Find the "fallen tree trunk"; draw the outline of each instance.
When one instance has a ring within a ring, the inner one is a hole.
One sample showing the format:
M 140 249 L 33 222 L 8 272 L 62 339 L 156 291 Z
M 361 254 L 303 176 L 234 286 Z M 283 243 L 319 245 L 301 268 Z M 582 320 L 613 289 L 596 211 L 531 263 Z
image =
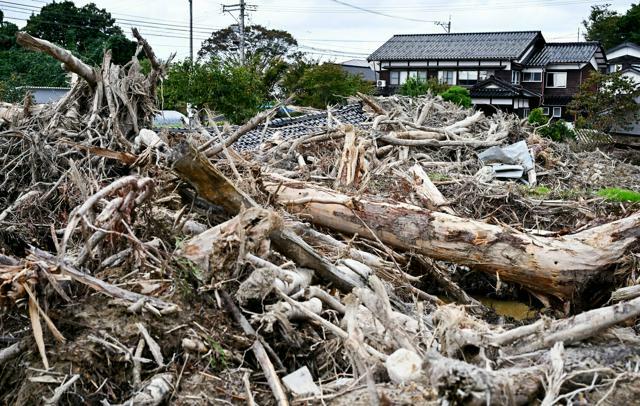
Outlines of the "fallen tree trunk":
M 552 295 L 563 300 L 570 300 L 585 287 L 588 282 L 622 258 L 630 247 L 640 240 L 640 212 L 626 218 L 571 235 L 556 238 L 536 237 L 508 228 L 425 209 L 403 203 L 374 201 L 354 198 L 316 185 L 292 180 L 269 174 L 270 179 L 264 182 L 267 191 L 276 195 L 276 200 L 293 213 L 303 214 L 313 223 L 342 232 L 359 235 L 371 239 L 378 239 L 394 247 L 418 252 L 434 258 L 471 266 L 482 271 L 499 275 L 500 279 L 518 283 L 536 291 Z
M 173 169 L 181 178 L 191 184 L 200 196 L 211 203 L 222 206 L 227 213 L 236 215 L 243 208 L 259 208 L 258 204 L 249 196 L 243 192 L 224 176 L 207 158 L 192 147 L 185 146 L 173 163 Z M 347 274 L 332 264 L 317 252 L 299 236 L 285 226 L 273 230 L 270 234 L 270 238 L 274 245 L 281 253 L 294 261 L 298 266 L 315 270 L 324 279 L 331 282 L 338 288 L 349 293 L 353 288 L 365 286 L 365 281 L 354 272 Z
M 16 35 L 16 42 L 20 45 L 28 49 L 43 52 L 62 62 L 66 70 L 77 74 L 93 86 L 97 83 L 97 75 L 94 69 L 74 56 L 67 50 L 45 40 L 33 37 L 25 32 L 18 32 Z

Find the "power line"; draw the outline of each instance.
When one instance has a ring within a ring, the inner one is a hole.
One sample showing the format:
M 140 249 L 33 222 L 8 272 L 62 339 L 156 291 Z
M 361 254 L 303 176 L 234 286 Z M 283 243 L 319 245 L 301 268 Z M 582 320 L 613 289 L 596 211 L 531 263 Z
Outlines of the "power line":
M 239 4 L 227 5 L 223 5 L 223 13 L 228 13 L 235 19 L 231 13 L 235 11 L 239 11 L 239 18 L 238 23 L 239 27 L 240 47 L 240 61 L 244 66 L 245 60 L 245 23 L 246 11 L 256 11 L 256 5 L 249 5 L 245 3 L 245 0 L 240 0 Z
M 404 17 L 392 15 L 366 8 L 358 6 L 339 0 L 330 0 L 330 1 L 364 12 L 381 16 L 398 19 L 409 21 L 418 22 L 423 22 L 434 23 L 437 21 L 431 21 L 419 19 Z
M 139 18 L 143 18 L 151 23 L 154 21 L 161 23 L 165 25 L 173 25 L 165 23 L 184 23 L 184 21 L 180 20 L 164 19 L 145 16 L 113 12 L 108 13 L 114 16 L 119 16 Z M 45 5 L 52 4 L 50 1 L 36 0 L 30 0 L 33 2 L 39 3 Z M 194 28 L 201 29 L 209 29 L 209 27 L 197 25 L 194 25 Z M 21 4 L 27 7 L 31 7 L 36 9 L 40 9 L 40 7 L 30 5 L 26 4 Z M 10 3 L 6 1 L 2 1 L 2 3 Z M 117 19 L 121 19 L 122 18 L 114 17 Z
M 189 32 L 189 28 L 184 25 L 157 23 L 141 20 L 113 18 L 121 25 L 133 25 L 141 27 L 156 28 L 165 30 Z M 20 14 L 30 14 L 29 12 L 33 13 L 40 10 L 39 8 L 32 6 L 27 6 L 28 8 L 11 5 L 9 6 L 3 6 L 3 8 L 7 8 L 13 12 Z M 47 13 L 55 16 L 80 19 L 79 16 L 55 12 L 56 11 L 49 11 Z M 210 34 L 214 29 L 218 29 L 220 27 L 211 27 L 210 29 L 204 30 L 194 30 L 202 34 Z M 0 1 L 0 3 L 11 4 L 19 4 L 5 1 Z

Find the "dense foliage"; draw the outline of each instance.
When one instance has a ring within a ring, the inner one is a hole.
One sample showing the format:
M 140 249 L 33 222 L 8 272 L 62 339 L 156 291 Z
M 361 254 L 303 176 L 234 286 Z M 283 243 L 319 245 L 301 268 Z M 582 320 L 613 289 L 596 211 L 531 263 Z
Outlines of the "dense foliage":
M 99 64 L 102 60 L 104 49 L 112 49 L 114 63 L 123 64 L 129 61 L 136 48 L 136 43 L 126 38 L 121 28 L 115 24 L 115 19 L 104 9 L 100 9 L 93 2 L 77 8 L 72 1 L 62 1 L 44 5 L 38 14 L 34 14 L 28 19 L 24 30 L 34 36 L 48 40 L 73 52 L 92 64 Z
M 547 124 L 549 120 L 548 116 L 544 115 L 543 110 L 542 108 L 536 108 L 532 110 L 531 110 L 528 116 L 528 123 L 533 125 L 534 126 L 541 126 Z
M 56 60 L 49 56 L 24 50 L 16 44 L 15 35 L 18 30 L 16 25 L 3 20 L 3 15 L 0 10 L 0 101 L 16 102 L 25 94 L 19 87 L 24 85 L 43 86 L 64 86 L 66 82 L 65 73 Z
M 564 120 L 560 119 L 550 121 L 549 117 L 543 114 L 542 108 L 536 108 L 531 111 L 528 117 L 528 122 L 537 128 L 538 133 L 557 142 L 566 141 L 566 140 L 575 138 L 575 133 Z
M 461 106 L 467 108 L 471 107 L 472 103 L 469 90 L 465 88 L 458 86 L 452 86 L 442 93 L 441 96 L 444 100 L 452 102 Z
M 410 76 L 400 87 L 398 90 L 399 94 L 407 96 L 416 97 L 430 92 L 435 95 L 441 94 L 449 88 L 449 85 L 440 82 L 435 78 L 431 78 L 425 81 Z
M 607 132 L 617 128 L 628 129 L 632 124 L 640 119 L 640 105 L 634 100 L 640 96 L 640 87 L 630 78 L 624 76 L 619 72 L 608 74 L 594 72 L 580 87 L 578 92 L 568 106 L 569 111 L 577 115 L 576 126 Z
M 291 60 L 296 58 L 300 55 L 297 49 L 298 44 L 294 37 L 286 31 L 266 28 L 260 25 L 245 26 L 245 60 L 260 60 L 263 66 L 270 61 L 277 59 Z M 209 39 L 204 41 L 198 55 L 200 59 L 214 59 L 238 63 L 240 59 L 240 38 L 237 26 L 233 25 L 213 32 Z
M 582 21 L 585 27 L 587 32 L 585 36 L 587 40 L 600 41 L 605 49 L 609 49 L 626 41 L 640 43 L 640 3 L 636 4 L 632 4 L 625 14 L 620 14 L 615 11 L 609 10 L 609 4 L 591 6 L 591 12 L 587 20 Z
M 30 16 L 23 30 L 34 36 L 47 40 L 68 49 L 88 63 L 96 65 L 101 64 L 105 49 L 112 49 L 113 62 L 123 64 L 129 61 L 136 48 L 136 43 L 126 38 L 121 28 L 115 25 L 115 21 L 106 10 L 98 8 L 92 3 L 77 8 L 72 1 L 62 1 L 44 5 L 38 14 Z M 16 44 L 15 38 L 18 27 L 14 24 L 4 21 L 0 10 L 0 101 L 16 101 L 23 96 L 20 86 L 65 86 L 67 82 L 65 73 L 58 62 L 47 55 L 26 50 Z
M 295 104 L 326 109 L 327 105 L 345 103 L 346 97 L 354 95 L 358 92 L 371 93 L 373 89 L 371 84 L 358 75 L 354 75 L 344 71 L 341 66 L 329 63 L 322 64 L 299 62 L 292 66 L 283 79 L 282 88 L 286 94 L 296 94 Z
M 224 115 L 231 122 L 240 123 L 255 115 L 269 97 L 269 90 L 265 85 L 263 73 L 251 65 L 238 65 L 216 61 L 211 61 L 204 63 L 196 63 L 192 66 L 186 59 L 184 62 L 173 64 L 162 87 L 162 96 L 165 109 L 174 109 L 186 112 L 186 104 L 190 101 L 198 109 L 208 109 Z

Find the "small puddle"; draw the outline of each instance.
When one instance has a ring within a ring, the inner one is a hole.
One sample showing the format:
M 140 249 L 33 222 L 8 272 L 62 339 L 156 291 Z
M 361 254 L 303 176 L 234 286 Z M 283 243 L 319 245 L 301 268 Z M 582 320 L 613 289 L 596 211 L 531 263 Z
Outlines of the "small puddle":
M 537 313 L 536 311 L 524 303 L 512 300 L 504 300 L 479 296 L 475 296 L 473 297 L 486 306 L 493 309 L 498 315 L 503 316 L 510 317 L 516 320 L 524 320 L 536 317 Z

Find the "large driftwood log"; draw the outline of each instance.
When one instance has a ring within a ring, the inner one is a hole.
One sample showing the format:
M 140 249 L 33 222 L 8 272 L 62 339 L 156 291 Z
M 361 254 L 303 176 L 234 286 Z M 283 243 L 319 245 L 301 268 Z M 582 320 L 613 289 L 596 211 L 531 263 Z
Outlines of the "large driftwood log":
M 289 212 L 304 214 L 313 223 L 346 233 L 355 234 L 372 239 L 379 238 L 382 242 L 401 249 L 412 250 L 434 258 L 471 266 L 479 270 L 498 275 L 503 280 L 519 283 L 533 290 L 568 300 L 581 291 L 590 280 L 620 260 L 631 246 L 640 240 L 640 213 L 572 235 L 554 238 L 536 237 L 504 227 L 433 211 L 398 202 L 381 202 L 354 198 L 319 186 L 271 175 L 265 182 L 265 187 L 268 192 L 276 194 L 277 201 L 285 206 Z
M 97 75 L 94 69 L 87 65 L 79 59 L 72 55 L 69 51 L 47 41 L 42 39 L 32 37 L 32 36 L 24 32 L 17 32 L 16 37 L 17 43 L 25 48 L 46 53 L 63 63 L 66 70 L 77 74 L 92 85 L 95 85 L 97 81 Z
M 209 162 L 207 158 L 192 147 L 185 147 L 172 165 L 176 173 L 195 188 L 199 196 L 210 202 L 223 207 L 227 213 L 236 215 L 242 208 L 258 208 L 258 204 L 249 196 L 240 190 Z M 332 264 L 318 253 L 300 237 L 286 227 L 282 227 L 270 232 L 270 238 L 276 249 L 295 262 L 298 266 L 315 270 L 321 278 L 332 283 L 338 288 L 349 293 L 353 288 L 365 286 L 365 281 L 355 272 L 348 273 Z

